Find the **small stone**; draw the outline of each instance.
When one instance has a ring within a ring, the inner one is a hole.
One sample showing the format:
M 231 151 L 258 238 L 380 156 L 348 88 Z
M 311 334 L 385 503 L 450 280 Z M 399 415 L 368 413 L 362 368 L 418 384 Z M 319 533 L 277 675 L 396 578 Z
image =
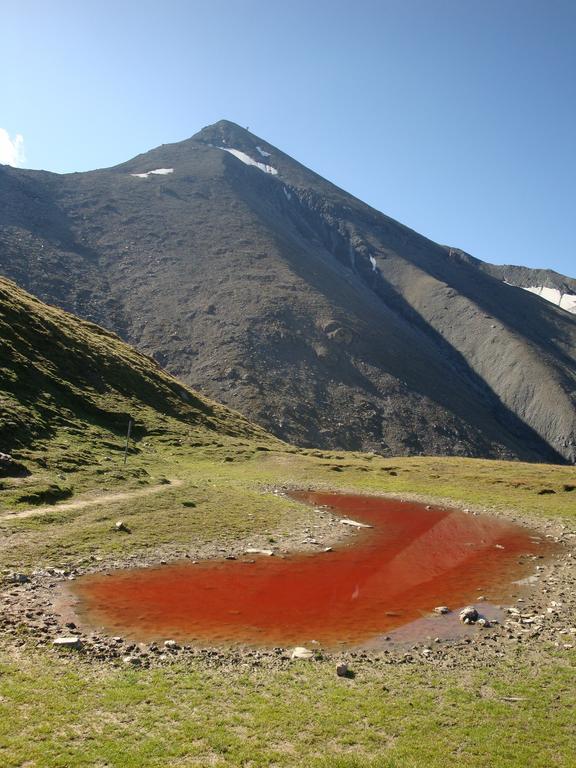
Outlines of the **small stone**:
M 53 640 L 52 643 L 53 646 L 61 648 L 67 648 L 79 650 L 83 646 L 79 638 L 72 636 L 67 637 L 59 637 Z
M 372 528 L 373 526 L 350 519 L 344 518 L 339 521 L 342 524 L 358 528 Z
M 295 647 L 291 653 L 291 659 L 312 659 L 314 655 L 314 652 L 304 647 Z
M 245 550 L 245 554 L 260 554 L 268 556 L 273 556 L 274 554 L 273 550 L 267 549 L 253 548 L 249 548 Z
M 440 614 L 447 614 L 451 612 L 450 608 L 446 606 L 438 606 L 433 609 L 435 613 Z
M 122 660 L 124 664 L 132 666 L 141 666 L 142 662 L 141 659 L 135 656 L 129 656 L 125 656 Z
M 180 649 L 180 647 L 176 641 L 169 639 L 171 640 L 166 640 L 164 643 L 164 647 L 168 649 L 176 650 Z
M 336 672 L 337 676 L 342 677 L 347 677 L 349 672 L 348 664 L 344 663 L 340 663 L 342 664 L 338 664 L 336 668 Z
M 20 573 L 13 573 L 10 577 L 11 581 L 16 584 L 24 584 L 30 582 L 30 578 L 26 574 Z
M 477 622 L 480 617 L 477 609 L 473 606 L 467 606 L 460 612 L 459 617 L 460 621 L 468 624 Z
M 115 523 L 114 529 L 119 532 L 131 533 L 130 529 L 124 522 L 120 520 Z

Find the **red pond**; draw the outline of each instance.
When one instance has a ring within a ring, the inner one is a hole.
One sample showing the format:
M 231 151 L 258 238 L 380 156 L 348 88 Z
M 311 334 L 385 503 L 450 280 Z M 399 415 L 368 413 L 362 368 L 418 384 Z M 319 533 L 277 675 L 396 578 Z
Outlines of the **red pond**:
M 352 646 L 374 641 L 393 628 L 419 618 L 441 604 L 456 609 L 486 593 L 492 602 L 511 598 L 513 581 L 529 576 L 535 568 L 532 560 L 519 561 L 519 555 L 538 555 L 550 552 L 550 545 L 524 528 L 493 518 L 375 497 L 311 492 L 294 494 L 295 498 L 317 505 L 329 505 L 336 514 L 372 525 L 351 537 L 351 542 L 330 552 L 279 557 L 259 556 L 254 560 L 182 562 L 162 567 L 118 571 L 82 577 L 71 587 L 77 599 L 76 611 L 84 622 L 138 640 L 176 639 L 184 642 L 215 645 L 243 644 L 252 646 L 305 644 L 314 640 L 327 647 Z

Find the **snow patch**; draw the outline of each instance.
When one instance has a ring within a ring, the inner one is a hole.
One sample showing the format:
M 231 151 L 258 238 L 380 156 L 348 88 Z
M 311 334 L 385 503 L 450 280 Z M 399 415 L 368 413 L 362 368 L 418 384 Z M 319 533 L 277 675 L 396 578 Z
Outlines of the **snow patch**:
M 291 194 L 286 187 L 283 187 L 283 191 L 285 195 L 288 200 L 291 200 Z
M 542 286 L 532 286 L 522 288 L 527 291 L 535 294 L 565 310 L 576 315 L 576 295 L 562 293 L 559 289 Z
M 266 173 L 274 175 L 278 174 L 278 170 L 271 166 L 263 163 L 258 162 L 245 153 L 239 150 L 223 147 L 218 147 L 218 148 L 230 153 L 247 165 L 253 166 Z
M 372 266 L 372 270 L 373 272 L 377 272 L 376 260 L 375 259 L 373 256 L 369 256 L 370 262 Z
M 150 175 L 165 175 L 170 174 L 174 172 L 174 168 L 159 168 L 147 172 L 141 173 L 133 173 L 129 175 L 140 178 L 149 178 Z
M 256 149 L 262 157 L 270 157 L 271 155 L 272 154 L 263 150 L 258 146 L 256 146 Z

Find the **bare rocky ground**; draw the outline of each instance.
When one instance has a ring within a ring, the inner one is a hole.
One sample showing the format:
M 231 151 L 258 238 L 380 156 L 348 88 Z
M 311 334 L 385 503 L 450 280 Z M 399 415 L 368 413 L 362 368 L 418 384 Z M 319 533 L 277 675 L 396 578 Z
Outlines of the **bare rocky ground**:
M 149 567 L 184 559 L 237 558 L 249 559 L 246 549 L 270 549 L 266 539 L 251 538 L 223 548 L 213 543 L 194 549 L 167 547 L 119 561 L 91 557 L 78 562 L 65 562 L 59 568 L 39 569 L 26 574 L 4 573 L 0 594 L 0 632 L 9 645 L 15 649 L 32 651 L 35 647 L 48 648 L 61 655 L 72 653 L 87 664 L 127 665 L 137 667 L 159 666 L 201 658 L 208 665 L 221 666 L 278 668 L 293 663 L 291 648 L 199 647 L 179 644 L 168 637 L 164 643 L 136 643 L 127 638 L 110 636 L 81 625 L 64 601 L 70 582 L 86 574 L 122 568 Z M 523 659 L 536 661 L 544 651 L 565 652 L 576 647 L 576 531 L 557 521 L 541 521 L 523 517 L 516 512 L 504 513 L 488 508 L 468 508 L 468 514 L 497 514 L 527 525 L 538 535 L 552 539 L 559 547 L 559 554 L 548 557 L 526 555 L 520 559 L 527 566 L 525 582 L 517 587 L 519 596 L 513 604 L 501 606 L 498 620 L 494 620 L 494 607 L 486 603 L 487 626 L 479 622 L 435 638 L 427 636 L 407 643 L 399 632 L 396 642 L 392 631 L 387 642 L 377 649 L 359 648 L 335 652 L 312 646 L 312 659 L 345 662 L 352 668 L 377 664 L 431 664 L 449 669 L 491 665 L 497 659 L 516 659 L 521 652 Z M 277 536 L 273 549 L 274 557 L 285 557 L 294 552 L 315 552 L 353 540 L 356 531 L 340 524 L 327 508 L 316 508 L 312 524 L 287 536 Z M 442 504 L 442 500 L 403 494 L 401 498 Z M 476 602 L 480 616 L 484 615 L 483 602 Z M 291 489 L 285 486 L 272 492 L 281 493 Z M 454 623 L 454 615 L 441 618 Z

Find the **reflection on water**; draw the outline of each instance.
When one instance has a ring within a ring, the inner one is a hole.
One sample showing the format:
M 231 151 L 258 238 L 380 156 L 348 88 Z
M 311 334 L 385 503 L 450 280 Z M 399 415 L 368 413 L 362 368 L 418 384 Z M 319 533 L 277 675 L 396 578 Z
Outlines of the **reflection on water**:
M 83 619 L 93 625 L 102 625 L 109 631 L 142 640 L 169 638 L 206 644 L 290 645 L 317 641 L 325 647 L 374 643 L 387 631 L 418 618 L 438 605 L 459 607 L 485 593 L 495 602 L 510 596 L 513 582 L 526 576 L 529 569 L 518 561 L 519 554 L 544 554 L 550 545 L 535 538 L 528 530 L 497 519 L 376 497 L 312 492 L 294 494 L 296 498 L 318 505 L 329 505 L 339 515 L 367 523 L 374 527 L 358 531 L 350 545 L 332 551 L 281 558 L 264 556 L 252 561 L 206 561 L 196 564 L 185 562 L 158 568 L 128 570 L 83 577 L 72 588 L 79 599 L 77 610 Z

